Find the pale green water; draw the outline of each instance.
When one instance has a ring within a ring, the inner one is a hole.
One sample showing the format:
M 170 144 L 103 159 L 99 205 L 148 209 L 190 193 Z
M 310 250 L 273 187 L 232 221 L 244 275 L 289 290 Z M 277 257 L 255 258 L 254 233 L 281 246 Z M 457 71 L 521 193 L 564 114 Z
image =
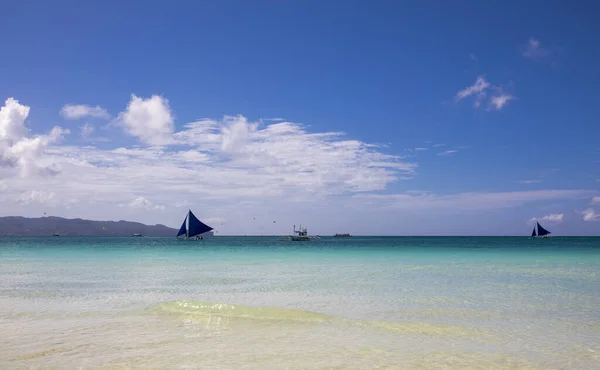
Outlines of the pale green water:
M 585 369 L 600 368 L 600 238 L 556 238 L 541 240 L 522 238 L 372 238 L 326 239 L 304 243 L 280 241 L 276 238 L 214 238 L 199 242 L 186 242 L 165 238 L 0 238 L 0 367 L 8 369 L 29 368 L 122 368 L 285 369 L 469 369 Z

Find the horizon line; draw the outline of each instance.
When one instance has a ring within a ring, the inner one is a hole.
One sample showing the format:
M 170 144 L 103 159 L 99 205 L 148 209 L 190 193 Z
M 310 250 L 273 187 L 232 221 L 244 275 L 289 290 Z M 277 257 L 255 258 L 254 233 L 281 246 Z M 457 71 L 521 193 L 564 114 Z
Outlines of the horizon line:
M 531 238 L 531 235 L 372 235 L 364 234 L 360 235 L 354 234 L 349 237 L 336 237 L 333 235 L 320 235 L 316 234 L 313 236 L 348 240 L 354 237 L 385 238 L 465 238 L 469 237 L 478 238 L 514 238 L 518 237 L 527 238 Z M 206 240 L 213 238 L 226 237 L 286 237 L 290 235 L 286 234 L 275 234 L 263 235 L 253 234 L 251 235 L 231 234 L 229 235 L 216 235 L 208 236 Z M 124 238 L 135 237 L 132 235 L 60 235 L 60 237 L 94 237 L 117 238 Z M 576 235 L 560 235 L 550 236 L 549 239 L 567 237 L 585 237 L 600 238 L 600 235 Z M 51 237 L 56 238 L 56 236 L 50 235 L 0 235 L 0 237 Z M 149 236 L 143 235 L 140 237 L 153 238 L 169 238 L 178 239 L 174 236 Z

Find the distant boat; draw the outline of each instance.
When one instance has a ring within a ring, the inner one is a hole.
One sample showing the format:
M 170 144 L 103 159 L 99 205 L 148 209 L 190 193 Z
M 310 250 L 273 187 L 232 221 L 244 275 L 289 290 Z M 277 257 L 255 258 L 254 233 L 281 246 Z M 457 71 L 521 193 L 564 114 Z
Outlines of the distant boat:
M 53 236 L 59 236 L 59 233 L 54 233 Z
M 550 233 L 551 235 L 551 232 L 543 228 L 539 223 L 540 222 L 536 222 L 536 224 L 533 229 L 531 236 L 533 238 L 538 237 L 547 238 Z
M 133 233 L 132 236 L 135 237 L 141 237 L 144 236 L 140 233 Z
M 309 241 L 310 237 L 308 236 L 307 229 L 306 227 L 302 228 L 301 224 L 299 230 L 296 230 L 295 225 L 294 226 L 294 233 L 291 237 L 292 242 L 293 241 Z
M 333 236 L 336 237 L 351 237 L 352 235 L 348 233 L 337 233 Z
M 191 210 L 189 210 L 178 232 L 176 237 L 178 238 L 183 235 L 184 236 L 183 240 L 188 240 L 191 238 L 198 240 L 203 239 L 201 235 L 210 231 L 214 229 L 207 225 L 202 222 L 193 214 Z

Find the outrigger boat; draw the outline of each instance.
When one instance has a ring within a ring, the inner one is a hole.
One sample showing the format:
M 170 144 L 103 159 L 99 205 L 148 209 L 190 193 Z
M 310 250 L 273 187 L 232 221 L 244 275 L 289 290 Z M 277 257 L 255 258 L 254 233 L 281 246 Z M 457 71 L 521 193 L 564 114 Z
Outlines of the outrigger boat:
M 306 227 L 302 228 L 301 224 L 299 230 L 296 230 L 295 225 L 294 226 L 294 233 L 291 237 L 292 242 L 293 241 L 309 241 L 310 237 L 308 236 L 307 229 Z

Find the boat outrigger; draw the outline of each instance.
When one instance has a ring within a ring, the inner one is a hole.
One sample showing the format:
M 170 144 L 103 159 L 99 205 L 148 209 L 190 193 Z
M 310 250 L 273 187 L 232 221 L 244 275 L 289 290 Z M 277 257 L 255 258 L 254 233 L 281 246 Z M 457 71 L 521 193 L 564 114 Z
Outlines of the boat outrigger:
M 207 225 L 202 222 L 193 214 L 191 210 L 189 210 L 178 232 L 176 237 L 178 238 L 183 235 L 186 237 L 182 240 L 189 240 L 190 238 L 194 238 L 194 240 L 202 240 L 203 238 L 201 234 L 204 234 L 214 229 Z
M 539 237 L 546 238 L 547 238 L 550 233 L 551 235 L 551 232 L 543 228 L 539 223 L 540 222 L 536 222 L 536 224 L 533 229 L 531 236 L 533 238 Z
M 336 237 L 350 237 L 353 236 L 349 233 L 337 233 L 333 236 Z

